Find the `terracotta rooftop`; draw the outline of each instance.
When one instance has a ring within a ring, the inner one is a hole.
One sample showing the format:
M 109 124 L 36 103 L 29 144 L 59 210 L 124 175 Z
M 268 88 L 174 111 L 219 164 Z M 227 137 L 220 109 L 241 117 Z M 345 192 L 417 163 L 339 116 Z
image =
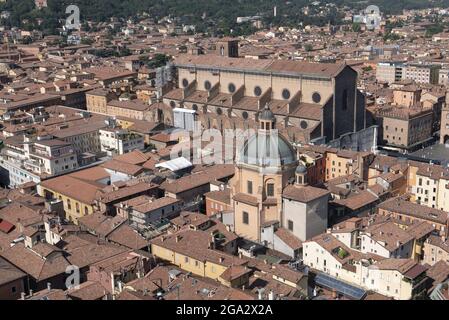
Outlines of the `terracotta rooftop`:
M 16 267 L 4 259 L 0 257 L 0 286 L 11 282 L 17 280 L 26 276 L 26 274 Z
M 378 208 L 384 210 L 414 217 L 446 225 L 448 220 L 448 213 L 444 211 L 417 204 L 403 199 L 402 197 L 396 197 L 383 202 L 378 205 Z
M 304 75 L 324 77 L 334 77 L 340 73 L 344 68 L 345 64 L 326 64 L 302 62 L 298 61 L 262 59 L 256 60 L 252 59 L 236 58 L 221 57 L 214 54 L 208 54 L 199 56 L 187 55 L 183 55 L 176 58 L 175 65 L 180 66 L 187 66 L 206 67 L 219 69 L 234 70 L 249 70 L 263 72 L 270 72 L 282 74 L 287 74 Z
M 285 187 L 282 194 L 284 198 L 300 202 L 306 203 L 317 199 L 323 197 L 327 196 L 330 194 L 328 190 L 314 187 L 310 186 L 303 186 L 289 185 Z
M 83 203 L 89 204 L 93 204 L 96 197 L 97 192 L 101 190 L 103 186 L 97 183 L 84 181 L 84 180 L 73 177 L 69 175 L 62 176 L 47 180 L 41 182 L 41 186 L 52 191 L 56 192 L 77 200 Z

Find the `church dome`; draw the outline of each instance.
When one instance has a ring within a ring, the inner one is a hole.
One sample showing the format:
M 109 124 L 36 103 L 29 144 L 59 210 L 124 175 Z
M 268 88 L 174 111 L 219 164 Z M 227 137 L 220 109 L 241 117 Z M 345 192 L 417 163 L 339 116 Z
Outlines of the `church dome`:
M 293 148 L 287 140 L 275 131 L 266 133 L 260 131 L 249 138 L 239 153 L 238 163 L 243 164 L 255 165 L 261 167 L 278 167 L 291 164 L 296 163 L 296 154 Z
M 275 119 L 274 113 L 272 112 L 267 104 L 264 108 L 260 113 L 259 116 L 259 120 L 272 121 L 276 120 Z
M 304 164 L 300 162 L 296 169 L 296 173 L 301 174 L 303 174 L 307 172 L 307 169 L 305 165 Z

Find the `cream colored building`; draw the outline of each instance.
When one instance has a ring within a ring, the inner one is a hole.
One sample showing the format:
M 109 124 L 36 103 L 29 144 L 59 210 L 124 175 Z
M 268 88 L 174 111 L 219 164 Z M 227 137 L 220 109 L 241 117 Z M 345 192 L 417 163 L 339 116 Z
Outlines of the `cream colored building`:
M 423 253 L 424 251 L 422 263 L 429 264 L 431 267 L 439 261 L 444 261 L 449 263 L 449 244 L 446 237 L 440 237 L 432 235 L 424 242 L 423 249 Z
M 339 280 L 364 289 L 373 291 L 398 300 L 408 300 L 421 293 L 424 289 L 425 284 L 422 280 L 425 276 L 425 268 L 410 259 L 386 259 L 379 257 L 376 259 L 365 254 L 359 253 L 349 248 L 330 234 L 322 234 L 303 244 L 303 256 L 304 264 L 316 270 Z
M 416 179 L 409 182 L 410 189 L 413 195 L 413 200 L 423 205 L 445 211 L 449 211 L 449 170 L 439 165 L 421 164 L 416 172 Z
M 259 127 L 257 133 L 248 139 L 239 153 L 234 176 L 231 182 L 231 204 L 234 209 L 235 232 L 242 237 L 253 241 L 260 242 L 266 238 L 261 236 L 264 226 L 278 224 L 288 230 L 292 235 L 301 240 L 305 240 L 325 231 L 327 227 L 327 208 L 329 191 L 317 188 L 308 185 L 306 168 L 298 163 L 295 152 L 290 144 L 275 129 L 276 118 L 267 105 L 258 117 Z
M 275 118 L 270 109 L 266 107 L 259 117 L 259 129 L 257 133 L 248 139 L 238 156 L 234 177 L 231 182 L 231 199 L 234 210 L 235 229 L 236 233 L 243 237 L 257 242 L 261 240 L 260 234 L 262 225 L 271 221 L 281 221 L 282 203 L 282 191 L 287 185 L 289 179 L 295 175 L 295 170 L 298 164 L 295 152 L 289 143 L 275 131 Z M 268 144 L 272 148 L 265 148 Z

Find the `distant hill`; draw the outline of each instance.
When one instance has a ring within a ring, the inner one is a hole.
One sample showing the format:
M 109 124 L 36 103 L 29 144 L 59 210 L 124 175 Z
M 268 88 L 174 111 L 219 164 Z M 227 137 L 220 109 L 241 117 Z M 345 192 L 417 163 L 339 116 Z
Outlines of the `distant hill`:
M 3 24 L 30 29 L 35 28 L 52 32 L 62 24 L 57 20 L 66 18 L 65 9 L 69 4 L 75 4 L 79 6 L 82 20 L 107 21 L 112 17 L 121 18 L 128 18 L 146 12 L 158 18 L 166 16 L 170 14 L 181 18 L 183 23 L 199 25 L 200 31 L 208 30 L 211 26 L 225 31 L 230 28 L 238 28 L 235 21 L 238 16 L 245 16 L 262 15 L 266 21 L 275 25 L 282 24 L 293 25 L 299 22 L 321 24 L 338 22 L 340 17 L 331 9 L 324 17 L 313 13 L 306 16 L 302 13 L 304 6 L 310 5 L 315 0 L 186 0 L 48 0 L 48 7 L 41 10 L 36 9 L 34 0 L 8 0 L 0 5 L 0 11 L 8 10 L 11 14 L 10 18 L 1 20 Z M 361 9 L 370 4 L 377 4 L 384 13 L 398 13 L 405 9 L 414 9 L 441 6 L 449 7 L 449 0 L 375 0 L 369 1 L 343 0 L 320 0 L 320 4 L 333 3 L 339 6 L 346 5 Z M 275 18 L 272 14 L 275 5 L 279 15 Z M 41 25 L 37 24 L 38 19 L 41 19 Z

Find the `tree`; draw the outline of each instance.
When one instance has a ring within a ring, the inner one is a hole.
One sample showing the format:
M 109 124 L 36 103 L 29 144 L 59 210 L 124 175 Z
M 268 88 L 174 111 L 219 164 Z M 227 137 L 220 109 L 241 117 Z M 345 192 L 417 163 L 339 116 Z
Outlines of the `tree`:
M 150 69 L 159 68 L 157 67 L 165 66 L 170 59 L 167 55 L 163 54 L 156 54 L 147 64 Z
M 93 44 L 94 40 L 90 38 L 82 38 L 81 40 L 81 44 L 85 45 L 89 45 Z
M 360 23 L 353 23 L 352 26 L 352 31 L 355 32 L 359 32 L 361 31 L 361 27 Z

